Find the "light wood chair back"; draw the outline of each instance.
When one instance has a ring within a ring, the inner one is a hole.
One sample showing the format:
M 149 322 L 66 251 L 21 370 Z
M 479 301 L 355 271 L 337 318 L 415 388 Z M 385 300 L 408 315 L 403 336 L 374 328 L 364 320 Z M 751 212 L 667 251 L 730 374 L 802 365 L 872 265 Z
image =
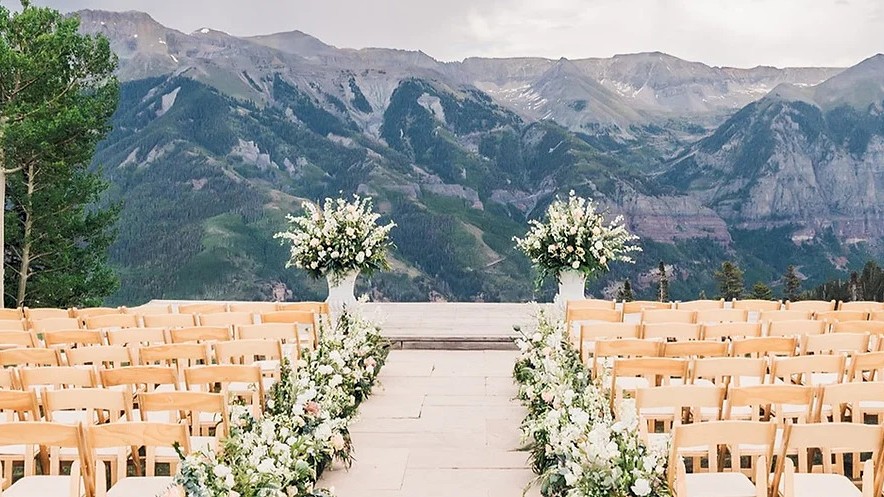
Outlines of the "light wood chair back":
M 566 304 L 566 315 L 569 310 L 579 309 L 608 309 L 612 310 L 616 308 L 616 300 L 610 300 L 596 299 L 588 298 L 590 299 L 576 300 L 569 300 Z
M 4 330 L 0 332 L 0 348 L 7 349 L 5 348 L 30 347 L 36 347 L 40 345 L 36 336 L 32 333 L 28 331 L 14 331 Z
M 0 368 L 0 390 L 6 390 L 19 389 L 20 387 L 17 376 L 15 368 Z
M 835 300 L 828 301 L 816 300 L 810 300 L 791 302 L 787 300 L 785 303 L 785 310 L 809 311 L 815 313 L 830 311 L 834 311 L 837 304 Z
M 0 410 L 6 422 L 21 421 L 40 421 L 41 417 L 37 394 L 32 390 L 0 390 Z M 12 474 L 11 467 L 8 472 Z
M 681 302 L 675 302 L 675 309 L 685 310 L 708 311 L 720 309 L 724 309 L 724 299 L 720 299 L 716 300 L 697 300 Z
M 196 326 L 196 315 L 192 314 L 184 313 L 182 314 L 169 314 L 143 315 L 142 319 L 144 327 L 151 328 L 165 328 L 169 329 L 174 328 L 191 327 Z
M 102 333 L 96 330 L 71 329 L 73 330 L 65 330 L 47 331 L 43 333 L 43 341 L 47 347 L 63 347 L 100 346 L 104 344 L 104 338 Z
M 822 406 L 830 406 L 832 410 L 832 422 L 843 422 L 850 421 L 858 423 L 865 423 L 865 408 L 869 405 L 879 405 L 884 397 L 884 382 L 875 381 L 873 382 L 852 382 L 826 385 L 821 388 L 820 400 L 817 404 L 815 419 L 820 422 L 826 422 L 830 420 L 822 414 Z
M 77 308 L 75 307 L 70 310 L 72 316 L 81 320 L 84 320 L 88 318 L 107 315 L 121 314 L 125 310 L 121 307 L 99 307 Z
M 649 310 L 642 310 L 641 315 L 641 321 L 643 324 L 664 323 L 695 323 L 697 312 L 692 310 L 660 309 L 653 309 Z
M 25 478 L 36 476 L 35 459 L 35 447 L 50 447 L 49 468 L 44 468 L 42 474 L 49 476 L 58 476 L 62 473 L 58 456 L 60 448 L 75 449 L 79 448 L 79 431 L 78 426 L 41 421 L 19 421 L 21 422 L 0 423 L 0 447 L 24 446 L 25 452 L 23 474 Z M 72 468 L 71 481 L 71 490 L 76 489 L 74 495 L 78 495 L 81 488 L 79 465 Z
M 223 341 L 227 341 L 232 339 L 231 329 L 226 326 L 196 326 L 198 327 L 176 328 L 169 329 L 170 342 L 174 344 L 191 342 L 208 343 Z
M 839 311 L 828 311 L 817 313 L 816 312 L 815 319 L 831 324 L 844 321 L 868 321 L 869 312 L 861 311 L 837 310 Z
M 781 321 L 773 321 L 768 324 L 767 335 L 772 337 L 783 336 L 793 336 L 800 337 L 808 335 L 818 335 L 826 332 L 826 323 L 821 321 L 809 320 L 785 320 Z
M 91 365 L 95 368 L 96 372 L 101 369 L 122 367 L 135 365 L 135 358 L 132 354 L 133 350 L 129 348 L 119 345 L 107 345 L 98 347 L 83 347 L 65 350 L 65 355 L 68 365 L 75 366 Z
M 697 310 L 696 322 L 701 324 L 724 323 L 746 323 L 748 320 L 748 311 L 745 309 L 711 309 L 707 310 Z
M 265 363 L 268 361 L 281 361 L 283 356 L 281 343 L 277 340 L 261 339 L 242 339 L 234 341 L 215 343 L 215 351 L 216 359 L 219 364 L 232 364 L 249 365 L 257 363 Z M 270 370 L 274 372 L 273 376 L 278 376 L 278 370 L 279 364 L 278 363 Z
M 57 366 L 61 365 L 58 350 L 49 348 L 38 348 L 20 348 L 0 350 L 0 366 Z
M 117 458 L 117 474 L 124 478 L 127 473 L 127 459 L 124 452 L 132 447 L 145 447 L 145 476 L 150 477 L 156 476 L 156 449 L 179 445 L 183 453 L 190 454 L 190 441 L 186 426 L 182 424 L 130 421 L 88 426 L 83 427 L 84 468 L 87 464 L 91 468 L 88 474 L 99 474 L 97 464 L 97 450 L 115 448 L 119 449 L 122 456 Z M 105 482 L 102 478 L 96 478 L 94 484 L 97 495 L 103 495 Z M 136 450 L 132 454 L 139 454 Z
M 814 399 L 815 389 L 809 386 L 780 384 L 775 385 L 768 384 L 740 387 L 729 388 L 727 395 L 728 397 L 723 418 L 728 419 L 747 419 L 755 421 L 776 421 L 771 424 L 782 424 L 788 421 L 804 423 L 814 421 Z
M 750 312 L 758 313 L 776 311 L 782 309 L 782 302 L 777 300 L 744 299 L 734 299 L 732 302 L 732 308 L 746 310 Z
M 20 321 L 24 320 L 24 314 L 22 308 L 4 308 L 0 310 L 0 321 Z
M 24 331 L 28 330 L 28 325 L 27 321 L 22 319 L 14 320 L 0 320 L 0 331 Z M 4 309 L 0 309 L 1 312 Z
M 780 310 L 778 311 L 763 311 L 760 313 L 758 321 L 764 323 L 768 323 L 776 321 L 794 321 L 809 320 L 813 319 L 813 311 L 795 310 Z
M 93 388 L 97 384 L 94 371 L 90 368 L 71 366 L 45 366 L 41 367 L 19 367 L 19 377 L 23 389 L 33 389 L 39 391 L 47 389 L 78 388 Z
M 716 357 L 723 358 L 728 356 L 729 352 L 729 344 L 725 342 L 703 341 L 678 341 L 664 343 L 663 357 L 690 358 L 711 358 Z
M 870 381 L 884 381 L 884 351 L 877 351 L 868 353 L 858 354 L 852 357 L 850 363 L 850 369 L 845 381 L 857 382 Z
M 741 457 L 736 457 L 732 454 L 739 454 L 738 447 L 742 445 L 751 445 L 760 447 L 761 454 L 751 465 L 757 469 L 756 482 L 757 495 L 767 495 L 767 482 L 768 462 L 771 461 L 776 431 L 776 424 L 750 421 L 725 420 L 681 425 L 674 428 L 668 466 L 668 481 L 678 497 L 688 497 L 686 480 L 694 475 L 686 474 L 682 456 L 686 450 L 693 456 L 699 448 L 706 448 L 707 473 L 719 473 L 725 469 L 724 464 L 730 462 L 729 472 L 741 472 Z M 720 457 L 722 446 L 730 449 L 731 457 Z M 702 472 L 702 468 L 695 468 L 694 473 Z M 723 486 L 712 484 L 712 488 Z M 726 482 L 734 482 L 729 478 Z
M 884 335 L 884 321 L 839 321 L 832 324 L 832 333 L 839 333 L 845 332 L 849 333 L 868 333 L 872 335 Z
M 663 432 L 669 432 L 674 427 L 684 423 L 717 420 L 721 419 L 722 410 L 725 394 L 725 388 L 716 386 L 682 385 L 671 385 L 637 389 L 635 395 L 635 405 L 637 414 L 642 424 L 641 429 L 646 429 L 651 433 L 655 432 L 655 425 L 658 420 L 663 422 Z
M 862 311 L 868 313 L 884 310 L 884 302 L 868 301 L 857 301 L 847 302 L 841 301 L 837 309 L 847 311 Z
M 746 356 L 759 357 L 794 356 L 797 352 L 798 341 L 797 337 L 791 336 L 784 336 L 780 337 L 751 337 L 734 339 L 731 344 L 731 355 L 735 357 L 742 357 Z
M 581 360 L 586 361 L 595 351 L 595 341 L 602 339 L 614 339 L 619 338 L 638 339 L 640 335 L 640 325 L 636 323 L 614 323 L 596 322 L 581 325 L 579 333 L 579 344 L 578 351 L 581 355 Z
M 591 370 L 594 377 L 599 377 L 604 369 L 611 368 L 615 359 L 621 358 L 640 357 L 659 357 L 662 355 L 663 347 L 662 341 L 624 338 L 622 339 L 606 339 L 595 341 L 595 349 L 592 358 L 592 366 Z
M 771 380 L 775 383 L 778 379 L 787 384 L 797 384 L 813 386 L 842 382 L 846 371 L 846 358 L 841 355 L 810 355 L 812 356 L 774 357 L 771 364 Z
M 278 302 L 231 302 L 229 305 L 229 311 L 235 313 L 242 313 L 257 314 L 259 315 L 266 312 L 273 312 L 277 310 Z
M 810 335 L 804 335 L 801 340 L 800 355 L 819 354 L 845 354 L 851 356 L 861 353 L 869 352 L 870 336 L 866 333 L 840 333 L 836 334 Z
M 226 400 L 232 397 L 247 399 L 252 408 L 254 417 L 261 417 L 265 407 L 264 380 L 260 367 L 256 365 L 238 365 L 227 364 L 219 365 L 199 366 L 188 368 L 184 371 L 187 390 L 223 393 Z
M 130 314 L 121 314 L 108 314 L 86 317 L 84 320 L 84 327 L 87 329 L 93 329 L 97 330 L 135 328 L 139 327 L 138 317 Z
M 67 317 L 56 317 L 52 318 L 45 318 L 37 320 L 30 320 L 32 330 L 38 333 L 43 333 L 49 331 L 62 330 L 66 330 L 82 328 L 80 321 L 75 318 Z
M 315 348 L 318 344 L 318 329 L 317 327 L 322 315 L 310 311 L 300 310 L 283 310 L 273 312 L 260 314 L 261 323 L 281 323 L 296 324 L 298 327 L 302 347 L 308 347 Z
M 206 344 L 196 343 L 187 343 L 171 344 L 142 347 L 139 350 L 140 363 L 143 365 L 156 365 L 172 367 L 177 370 L 179 377 L 183 374 L 184 369 L 198 365 L 205 365 L 210 363 L 209 355 L 209 351 Z
M 148 304 L 150 303 L 130 308 L 126 307 L 123 307 L 124 313 L 137 315 L 138 316 L 172 314 L 173 310 L 172 306 L 168 304 Z
M 284 302 L 277 303 L 276 310 L 279 311 L 304 311 L 320 315 L 330 315 L 330 310 L 327 302 L 314 302 L 306 301 L 304 302 Z
M 159 413 L 168 413 L 170 423 L 182 423 L 188 425 L 192 436 L 200 436 L 204 434 L 201 421 L 208 417 L 212 419 L 212 426 L 217 428 L 216 434 L 218 438 L 226 437 L 229 432 L 229 419 L 227 403 L 224 394 L 195 391 L 174 391 L 170 392 L 144 392 L 139 394 L 138 401 L 142 421 L 146 421 L 150 412 Z
M 682 341 L 693 340 L 699 340 L 702 327 L 698 324 L 694 324 L 682 322 L 653 322 L 651 323 L 646 323 L 642 325 L 642 338 L 647 339 L 658 339 Z
M 705 340 L 717 340 L 752 337 L 760 337 L 762 333 L 762 327 L 760 323 L 737 322 L 724 322 L 720 323 L 710 323 L 702 324 L 701 338 Z
M 136 328 L 109 330 L 106 331 L 106 337 L 109 345 L 129 346 L 135 348 L 142 346 L 158 345 L 167 343 L 166 329 L 159 327 L 150 327 L 148 328 Z
M 60 422 L 70 424 L 81 422 L 88 424 L 96 424 L 108 422 L 132 421 L 132 399 L 126 391 L 100 388 L 70 388 L 59 390 L 44 390 L 41 395 L 46 420 L 50 422 Z
M 235 326 L 253 324 L 254 320 L 252 313 L 246 312 L 223 312 L 221 313 L 199 314 L 198 319 L 200 326 L 219 327 L 228 327 L 232 329 Z
M 785 427 L 784 441 L 778 457 L 772 488 L 781 491 L 783 497 L 800 497 L 806 495 L 820 495 L 816 493 L 803 493 L 799 495 L 796 491 L 796 482 L 810 472 L 825 474 L 829 480 L 846 480 L 841 488 L 851 488 L 852 482 L 847 475 L 851 473 L 845 465 L 844 455 L 851 454 L 851 462 L 855 472 L 863 467 L 862 496 L 876 496 L 880 494 L 881 483 L 880 468 L 880 458 L 884 441 L 884 426 L 853 423 L 813 423 L 811 424 L 790 424 Z M 833 488 L 817 475 L 806 475 L 813 478 L 804 480 L 804 488 L 811 489 L 815 487 Z M 821 471 L 816 471 L 809 453 L 821 453 Z M 785 456 L 791 452 L 798 452 L 798 465 L 797 472 L 791 459 Z M 862 462 L 861 453 L 871 453 L 870 458 Z
M 870 312 L 870 314 L 869 319 L 875 321 L 884 321 L 884 311 L 872 311 L 874 312 Z
M 262 339 L 279 341 L 282 345 L 284 355 L 290 357 L 297 359 L 301 358 L 301 351 L 300 334 L 295 324 L 279 323 L 264 323 L 236 327 L 236 332 L 238 339 L 245 340 Z
M 631 314 L 640 313 L 644 310 L 663 310 L 672 309 L 672 304 L 669 302 L 664 302 L 640 300 L 634 300 L 636 301 L 623 302 L 622 308 L 623 310 L 623 314 Z
M 695 359 L 691 365 L 691 383 L 706 385 L 712 384 L 729 387 L 740 387 L 745 383 L 763 384 L 767 373 L 767 361 L 763 358 L 739 357 L 705 357 Z
M 591 308 L 570 308 L 566 313 L 566 322 L 572 324 L 583 322 L 608 322 L 612 323 L 623 322 L 622 313 L 618 310 L 613 309 Z
M 178 312 L 181 314 L 210 314 L 226 312 L 228 311 L 228 304 L 221 302 L 206 302 L 202 303 L 182 304 L 178 304 Z
M 132 366 L 109 369 L 103 369 L 99 371 L 101 382 L 107 388 L 126 386 L 132 394 L 145 391 L 150 392 L 155 390 L 158 386 L 165 385 L 173 389 L 178 389 L 180 385 L 176 369 L 168 366 Z
M 24 307 L 24 316 L 28 321 L 33 322 L 44 319 L 63 318 L 69 318 L 73 317 L 69 309 L 47 308 L 32 308 Z
M 613 413 L 615 411 L 615 407 L 625 392 L 633 392 L 639 388 L 652 387 L 670 385 L 676 380 L 686 384 L 688 380 L 688 367 L 689 363 L 686 359 L 655 357 L 615 359 L 611 376 L 611 385 L 610 406 Z

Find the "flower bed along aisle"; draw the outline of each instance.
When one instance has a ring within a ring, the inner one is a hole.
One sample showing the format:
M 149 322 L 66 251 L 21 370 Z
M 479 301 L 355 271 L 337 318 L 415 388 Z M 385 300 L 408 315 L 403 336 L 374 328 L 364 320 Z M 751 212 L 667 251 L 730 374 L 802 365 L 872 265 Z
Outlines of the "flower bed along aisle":
M 531 462 L 544 497 L 667 497 L 671 495 L 666 480 L 667 447 L 646 447 L 640 439 L 634 401 L 626 399 L 620 407 L 621 419 L 615 420 L 610 410 L 609 393 L 602 386 L 602 380 L 593 380 L 567 336 L 564 321 L 552 319 L 543 311 L 539 311 L 537 329 L 522 333 L 516 341 L 521 353 L 514 370 L 514 376 L 519 385 L 519 397 L 529 412 L 522 424 L 523 440 L 531 453 Z
M 388 353 L 388 343 L 382 338 L 376 325 L 349 311 L 343 313 L 334 327 L 321 326 L 319 346 L 316 351 L 307 351 L 294 367 L 283 360 L 281 378 L 270 390 L 264 415 L 256 420 L 247 407 L 232 408 L 230 436 L 222 441 L 219 453 L 195 453 L 184 458 L 174 479 L 188 497 L 293 497 L 330 495 L 327 491 L 315 489 L 314 484 L 334 458 L 350 464 L 352 450 L 348 428 L 360 404 L 369 396 Z

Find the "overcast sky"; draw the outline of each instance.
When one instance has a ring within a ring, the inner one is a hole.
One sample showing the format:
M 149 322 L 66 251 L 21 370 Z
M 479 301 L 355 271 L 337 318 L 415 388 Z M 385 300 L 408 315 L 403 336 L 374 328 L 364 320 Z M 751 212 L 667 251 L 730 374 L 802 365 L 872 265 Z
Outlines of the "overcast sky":
M 299 29 L 337 47 L 363 48 L 369 46 L 421 50 L 438 59 L 449 61 L 471 56 L 503 57 L 540 56 L 551 58 L 607 57 L 619 53 L 659 51 L 712 65 L 750 67 L 758 65 L 791 66 L 849 66 L 884 50 L 884 0 L 380 0 L 35 0 L 36 4 L 47 5 L 66 11 L 84 8 L 146 11 L 163 24 L 187 32 L 207 26 L 236 35 L 262 34 Z M 17 0 L 0 0 L 7 7 Z

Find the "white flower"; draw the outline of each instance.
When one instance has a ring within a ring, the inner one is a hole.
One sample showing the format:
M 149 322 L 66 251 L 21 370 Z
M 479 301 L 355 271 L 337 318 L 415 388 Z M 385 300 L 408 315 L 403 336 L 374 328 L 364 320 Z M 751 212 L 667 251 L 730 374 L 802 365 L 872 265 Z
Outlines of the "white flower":
M 274 471 L 275 467 L 273 460 L 269 458 L 264 458 L 266 459 L 261 460 L 260 464 L 258 464 L 256 468 L 258 472 L 263 473 L 271 473 Z
M 229 467 L 222 464 L 214 466 L 213 471 L 214 475 L 220 478 L 224 478 L 232 473 L 232 471 Z
M 339 252 L 336 250 L 335 250 L 330 253 L 331 258 L 336 259 L 340 257 L 340 252 Z
M 650 483 L 647 479 L 643 478 L 637 478 L 631 488 L 634 494 L 638 497 L 644 497 L 650 494 L 652 489 Z
M 578 269 L 580 265 L 579 261 L 574 261 L 571 265 L 573 269 Z
M 339 433 L 334 433 L 330 439 L 330 443 L 335 450 L 341 450 L 345 445 L 345 441 L 343 436 Z
M 357 254 L 355 260 L 359 263 L 361 264 L 365 259 L 365 252 L 361 251 L 358 253 Z
M 327 375 L 331 374 L 334 370 L 333 367 L 327 364 L 322 364 L 324 365 L 320 365 L 317 369 L 317 372 L 323 375 Z

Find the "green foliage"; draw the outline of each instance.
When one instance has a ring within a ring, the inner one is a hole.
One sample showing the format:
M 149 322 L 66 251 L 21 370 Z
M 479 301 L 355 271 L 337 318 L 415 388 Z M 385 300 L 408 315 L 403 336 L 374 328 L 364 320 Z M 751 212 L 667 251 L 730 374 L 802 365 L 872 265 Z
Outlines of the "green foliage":
M 107 248 L 113 240 L 118 207 L 102 205 L 102 194 L 107 186 L 98 173 L 88 171 L 97 144 L 109 130 L 108 122 L 117 105 L 118 86 L 113 74 L 117 63 L 106 38 L 79 34 L 79 19 L 50 9 L 34 7 L 22 1 L 22 11 L 13 14 L 0 6 L 0 124 L 0 166 L 7 174 L 8 197 L 5 201 L 6 304 L 61 307 L 95 305 L 116 288 L 117 279 L 107 262 Z
M 750 294 L 750 298 L 754 299 L 765 300 L 774 300 L 773 296 L 773 292 L 771 288 L 766 284 L 762 282 L 756 282 L 753 286 L 752 290 Z
M 373 109 L 353 77 L 351 76 L 348 82 L 349 88 L 353 94 L 352 105 L 358 110 L 364 113 L 371 113 Z
M 837 279 L 826 282 L 803 294 L 802 298 L 818 300 L 863 301 L 873 301 L 884 302 L 884 271 L 876 261 L 868 261 L 864 266 L 861 272 L 853 272 L 848 280 Z
M 622 285 L 619 289 L 616 297 L 617 301 L 630 302 L 634 300 L 634 298 L 631 284 L 628 278 L 624 280 Z
M 718 282 L 719 292 L 719 297 L 729 300 L 742 298 L 744 290 L 743 272 L 736 264 L 731 261 L 726 261 L 721 264 L 720 269 L 715 272 L 715 278 Z
M 800 293 L 801 281 L 797 275 L 795 266 L 790 264 L 787 268 L 782 278 L 783 284 L 783 299 L 795 302 L 794 301 L 800 300 Z

